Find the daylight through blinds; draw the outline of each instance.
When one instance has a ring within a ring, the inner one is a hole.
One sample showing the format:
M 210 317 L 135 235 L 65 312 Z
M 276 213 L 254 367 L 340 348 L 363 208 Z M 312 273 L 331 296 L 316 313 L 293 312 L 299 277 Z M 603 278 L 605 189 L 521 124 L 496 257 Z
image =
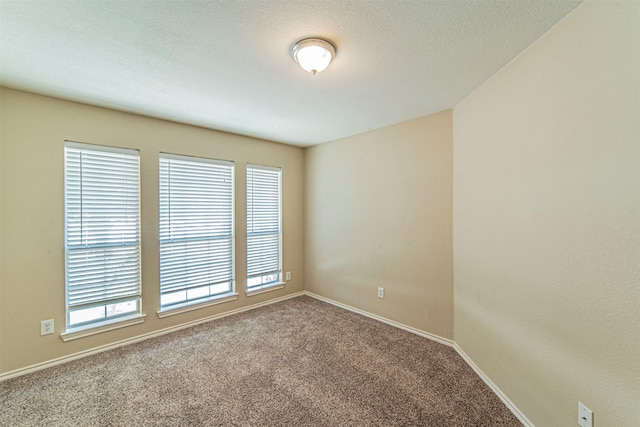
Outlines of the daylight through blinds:
M 160 285 L 162 309 L 197 303 L 233 290 L 233 163 L 192 157 L 160 154 Z
M 140 209 L 139 186 L 139 153 L 135 150 L 113 148 L 65 142 L 65 218 L 66 298 L 68 326 L 72 327 L 101 321 L 140 311 Z
M 261 166 L 247 165 L 247 286 L 248 290 L 256 289 L 276 283 L 281 281 L 281 169 Z

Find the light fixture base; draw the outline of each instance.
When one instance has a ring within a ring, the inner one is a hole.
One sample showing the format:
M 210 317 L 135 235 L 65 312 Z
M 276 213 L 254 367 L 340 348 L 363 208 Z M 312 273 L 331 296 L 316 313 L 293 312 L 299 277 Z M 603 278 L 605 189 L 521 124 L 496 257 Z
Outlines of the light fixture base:
M 315 37 L 313 38 L 307 38 L 300 40 L 292 45 L 291 50 L 291 54 L 295 61 L 306 71 L 314 75 L 326 69 L 335 56 L 337 51 L 335 45 L 331 42 L 322 38 Z

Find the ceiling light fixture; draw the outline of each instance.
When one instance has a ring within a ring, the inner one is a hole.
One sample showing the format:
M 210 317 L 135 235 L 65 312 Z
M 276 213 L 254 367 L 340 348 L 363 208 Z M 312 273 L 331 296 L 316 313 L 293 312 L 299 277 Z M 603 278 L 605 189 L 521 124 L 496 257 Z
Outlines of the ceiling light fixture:
M 296 62 L 306 71 L 315 75 L 327 68 L 329 64 L 336 54 L 336 48 L 332 43 L 324 39 L 318 38 L 307 38 L 296 42 L 291 48 L 291 53 Z

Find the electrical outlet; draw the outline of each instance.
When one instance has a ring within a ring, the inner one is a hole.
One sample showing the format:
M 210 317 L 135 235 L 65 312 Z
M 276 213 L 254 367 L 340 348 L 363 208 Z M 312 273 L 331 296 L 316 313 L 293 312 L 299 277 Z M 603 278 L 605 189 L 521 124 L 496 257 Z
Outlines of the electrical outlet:
M 582 403 L 578 401 L 578 424 L 582 427 L 593 427 L 593 412 Z
M 287 281 L 291 280 L 291 272 L 286 272 L 285 275 L 285 280 Z
M 53 334 L 54 332 L 54 319 L 51 319 L 47 320 L 41 321 L 41 335 Z
M 378 287 L 378 298 L 384 298 L 384 288 L 382 287 Z

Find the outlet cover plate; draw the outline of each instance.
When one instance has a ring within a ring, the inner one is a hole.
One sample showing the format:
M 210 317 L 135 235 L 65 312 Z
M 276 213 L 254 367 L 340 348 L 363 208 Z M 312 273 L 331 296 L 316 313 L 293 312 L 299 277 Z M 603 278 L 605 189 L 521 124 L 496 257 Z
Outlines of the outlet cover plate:
M 41 335 L 46 335 L 55 333 L 54 332 L 54 319 L 48 319 L 50 320 L 45 320 L 41 321 Z
M 578 401 L 578 424 L 582 427 L 593 427 L 593 412 L 582 403 Z

